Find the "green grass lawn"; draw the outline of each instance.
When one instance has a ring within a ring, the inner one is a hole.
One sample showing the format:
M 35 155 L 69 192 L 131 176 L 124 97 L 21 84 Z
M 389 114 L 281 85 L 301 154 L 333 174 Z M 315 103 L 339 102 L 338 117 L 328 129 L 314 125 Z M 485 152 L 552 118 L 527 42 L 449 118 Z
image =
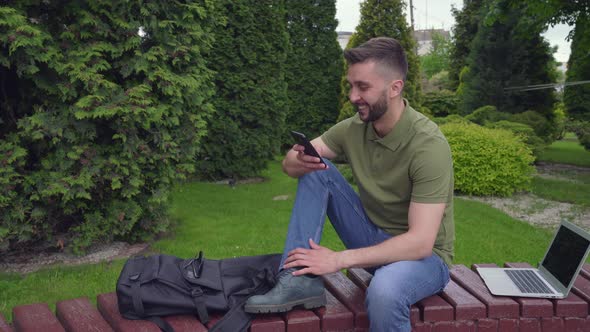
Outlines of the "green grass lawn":
M 586 151 L 583 146 L 581 146 L 576 138 L 570 134 L 565 139 L 554 142 L 542 152 L 538 159 L 539 161 L 568 164 L 580 166 L 590 167 L 590 151 Z
M 585 207 L 590 207 L 590 184 L 581 182 L 573 182 L 565 180 L 553 179 L 548 179 L 539 177 L 535 177 L 533 180 L 532 192 L 538 196 L 550 200 L 575 204 Z
M 272 162 L 264 175 L 269 181 L 256 184 L 242 185 L 232 188 L 226 185 L 193 182 L 178 186 L 173 193 L 171 211 L 175 226 L 168 236 L 151 244 L 154 251 L 190 258 L 199 250 L 203 250 L 206 257 L 215 258 L 281 252 L 287 229 L 288 221 L 296 189 L 296 181 L 282 174 L 279 162 Z M 550 232 L 513 219 L 502 212 L 481 203 L 455 199 L 456 251 L 455 263 L 469 265 L 473 263 L 492 263 L 501 264 L 507 261 L 528 262 L 535 265 L 542 256 L 550 238 Z M 11 308 L 20 304 L 47 302 L 53 310 L 57 301 L 84 296 L 94 302 L 97 294 L 114 291 L 116 280 L 124 261 L 120 260 L 114 262 L 74 267 L 56 267 L 22 276 L 14 274 L 0 274 L 0 311 L 7 319 L 11 319 Z M 321 244 L 334 249 L 343 249 L 342 245 L 331 226 L 327 223 Z M 272 200 L 280 195 L 288 195 L 287 200 Z

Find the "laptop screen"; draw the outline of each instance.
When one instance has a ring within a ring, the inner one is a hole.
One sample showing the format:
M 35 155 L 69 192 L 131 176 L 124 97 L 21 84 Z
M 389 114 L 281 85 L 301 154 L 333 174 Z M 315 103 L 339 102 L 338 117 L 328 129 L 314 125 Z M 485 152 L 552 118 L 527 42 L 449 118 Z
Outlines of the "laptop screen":
M 566 227 L 560 226 L 558 231 L 542 263 L 543 267 L 547 270 L 567 288 L 570 282 L 574 276 L 581 261 L 585 255 L 590 242 L 583 237 Z

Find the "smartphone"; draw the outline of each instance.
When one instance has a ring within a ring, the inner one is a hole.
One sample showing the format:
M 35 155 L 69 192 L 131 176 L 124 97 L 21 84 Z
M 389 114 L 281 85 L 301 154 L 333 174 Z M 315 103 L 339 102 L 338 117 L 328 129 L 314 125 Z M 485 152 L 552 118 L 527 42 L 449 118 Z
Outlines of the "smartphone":
M 325 164 L 322 159 L 318 152 L 317 152 L 311 143 L 304 134 L 301 133 L 296 131 L 291 131 L 291 134 L 295 140 L 297 144 L 304 146 L 304 153 L 308 155 L 320 158 L 320 162 L 325 165 Z

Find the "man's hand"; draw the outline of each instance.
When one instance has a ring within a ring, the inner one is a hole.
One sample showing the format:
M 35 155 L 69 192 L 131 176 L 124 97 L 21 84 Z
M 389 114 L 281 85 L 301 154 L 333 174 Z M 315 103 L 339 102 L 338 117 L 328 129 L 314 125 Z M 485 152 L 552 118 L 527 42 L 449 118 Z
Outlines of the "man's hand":
M 327 167 L 319 158 L 304 154 L 305 149 L 302 145 L 296 144 L 287 153 L 282 164 L 284 172 L 291 177 L 298 178 L 310 172 L 327 169 Z M 319 137 L 311 141 L 311 143 L 322 158 L 332 159 L 337 155 L 329 149 Z
M 286 269 L 293 267 L 303 267 L 303 268 L 293 273 L 293 275 L 301 275 L 310 273 L 316 275 L 322 275 L 336 272 L 345 267 L 340 264 L 341 257 L 340 252 L 336 252 L 317 244 L 310 238 L 309 242 L 311 249 L 298 248 L 289 252 L 287 258 L 283 267 Z

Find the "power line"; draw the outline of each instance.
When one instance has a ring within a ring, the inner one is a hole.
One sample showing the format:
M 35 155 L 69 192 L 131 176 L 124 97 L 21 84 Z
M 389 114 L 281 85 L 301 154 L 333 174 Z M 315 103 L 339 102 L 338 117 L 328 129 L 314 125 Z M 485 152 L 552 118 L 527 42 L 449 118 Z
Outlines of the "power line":
M 504 91 L 531 91 L 536 90 L 549 89 L 562 88 L 566 86 L 572 86 L 576 85 L 589 84 L 590 80 L 586 80 L 582 81 L 579 81 L 559 83 L 552 83 L 532 85 L 522 86 L 510 87 L 504 88 Z

